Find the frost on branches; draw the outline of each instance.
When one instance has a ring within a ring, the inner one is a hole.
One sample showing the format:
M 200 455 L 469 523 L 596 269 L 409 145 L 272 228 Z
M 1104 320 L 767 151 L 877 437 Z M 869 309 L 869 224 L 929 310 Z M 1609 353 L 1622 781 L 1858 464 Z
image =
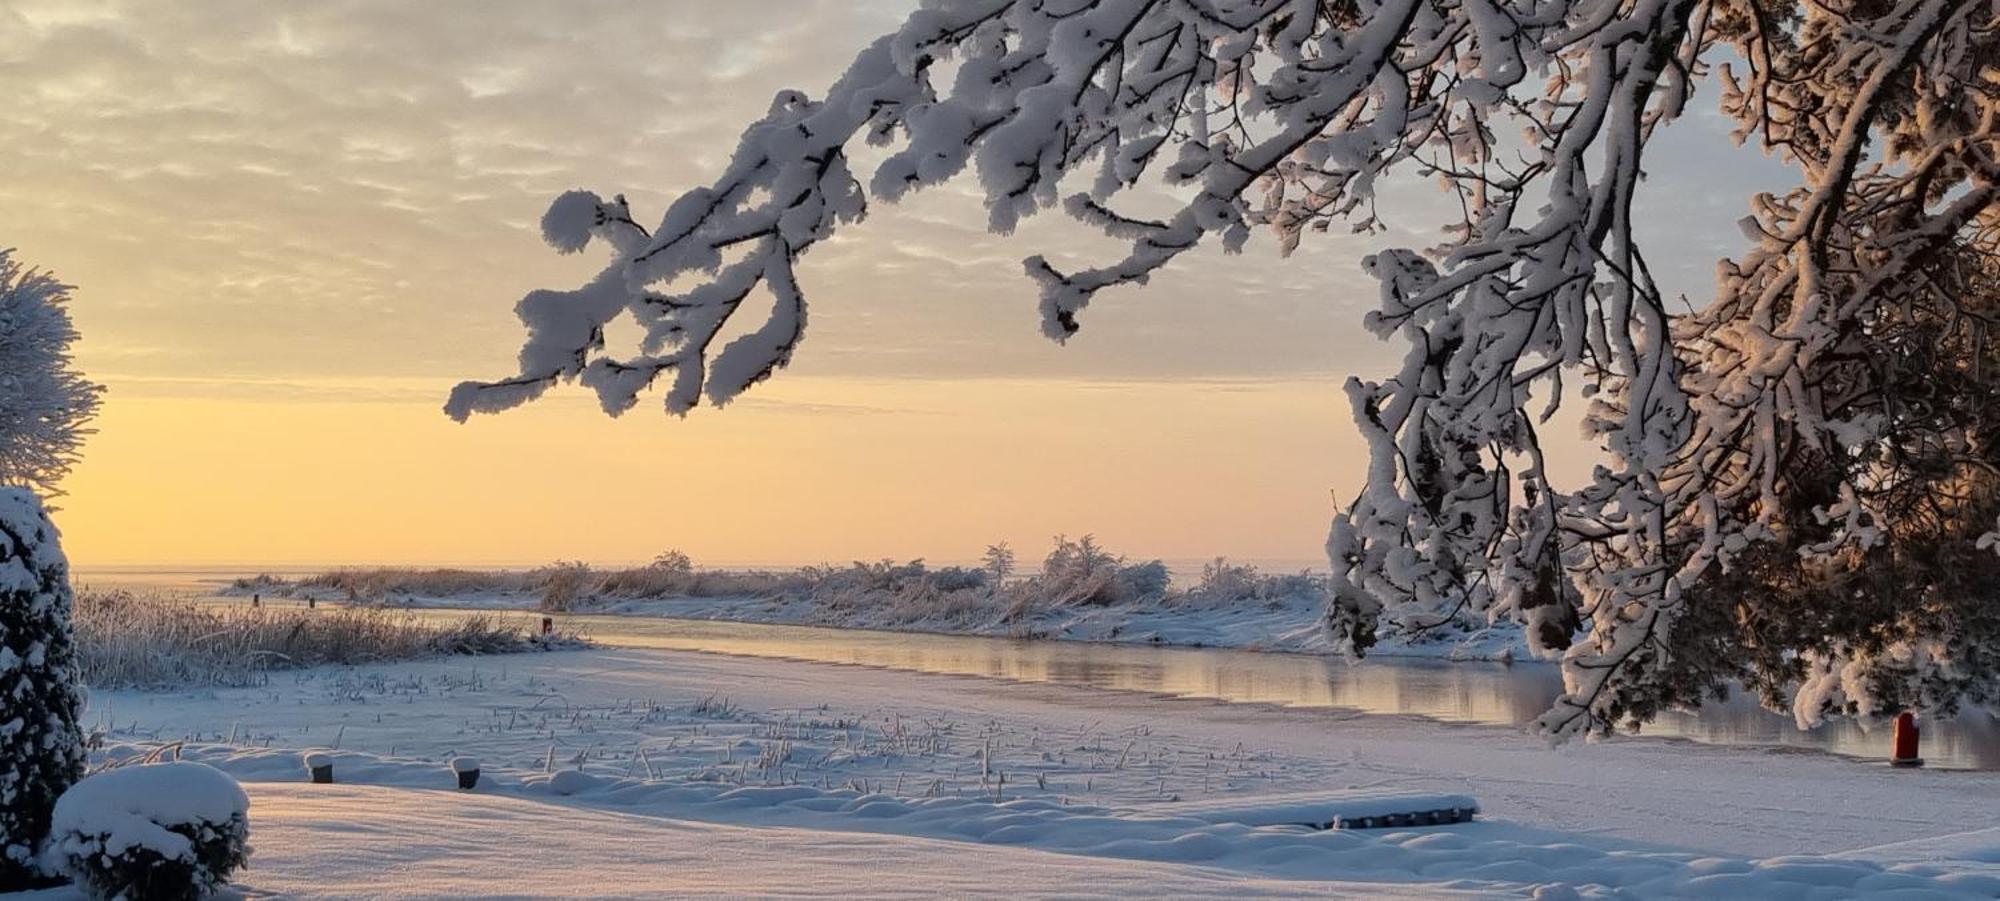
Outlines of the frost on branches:
M 75 461 L 82 439 L 93 431 L 85 427 L 97 412 L 102 388 L 83 377 L 72 365 L 70 347 L 78 336 L 66 309 L 70 288 L 45 272 L 25 269 L 12 258 L 12 250 L 0 247 L 0 484 L 27 485 L 47 495 L 59 494 L 54 487 Z
M 28 887 L 42 880 L 37 859 L 56 801 L 82 774 L 86 755 L 79 725 L 81 701 L 70 629 L 72 596 L 58 534 L 34 494 L 19 488 L 0 488 L 0 893 Z
M 796 260 L 839 227 L 865 217 L 868 197 L 890 201 L 974 169 L 996 233 L 1052 206 L 1130 245 L 1123 256 L 1077 272 L 1028 258 L 1049 336 L 1063 340 L 1100 289 L 1138 283 L 1204 240 L 1234 252 L 1261 226 L 1287 251 L 1337 221 L 1369 230 L 1376 182 L 1396 168 L 1439 180 L 1465 211 L 1438 248 L 1388 250 L 1365 260 L 1382 298 L 1366 327 L 1409 348 L 1399 373 L 1346 387 L 1372 458 L 1363 491 L 1334 524 L 1328 545 L 1337 583 L 1327 622 L 1339 644 L 1361 654 L 1381 631 L 1421 631 L 1463 616 L 1521 620 L 1539 651 L 1563 656 L 1568 691 L 1540 723 L 1556 737 L 1610 730 L 1743 681 L 1809 723 L 1824 714 L 1992 701 L 2000 662 L 2000 577 L 1992 563 L 2000 417 L 1987 329 L 1994 319 L 1996 10 L 1969 0 L 1812 4 L 1710 0 L 964 0 L 929 3 L 863 53 L 821 100 L 783 91 L 712 185 L 686 192 L 650 231 L 617 199 L 570 192 L 543 219 L 545 238 L 565 253 L 602 240 L 613 259 L 586 287 L 529 294 L 516 310 L 528 331 L 517 376 L 455 388 L 446 410 L 456 418 L 518 406 L 560 381 L 582 380 L 615 415 L 667 373 L 666 409 L 725 402 L 787 363 L 807 323 Z M 1721 265 L 1717 296 L 1696 314 L 1671 314 L 1633 232 L 1645 148 L 1657 128 L 1683 111 L 1698 87 L 1716 91 L 1740 136 L 1784 157 L 1802 176 L 1796 191 L 1752 199 L 1741 258 Z M 1603 459 L 1582 485 L 1559 484 L 1544 467 L 1540 429 L 1562 401 L 1587 403 L 1586 432 Z M 1172 187 L 1180 208 L 1158 219 L 1120 213 L 1148 174 Z M 760 287 L 776 300 L 773 316 L 717 349 L 717 333 Z M 628 311 L 647 336 L 638 357 L 608 356 L 602 330 Z M 848 154 L 861 139 L 888 149 L 864 185 Z

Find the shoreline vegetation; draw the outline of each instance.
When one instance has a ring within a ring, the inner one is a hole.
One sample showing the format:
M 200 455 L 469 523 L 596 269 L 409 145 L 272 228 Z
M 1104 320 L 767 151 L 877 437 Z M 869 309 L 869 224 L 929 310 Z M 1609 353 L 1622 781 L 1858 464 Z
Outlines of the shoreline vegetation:
M 529 570 L 483 570 L 459 568 L 344 568 L 291 579 L 266 574 L 234 580 L 222 593 L 333 601 L 362 607 L 437 606 L 634 615 L 1022 638 L 1226 647 L 1317 653 L 1330 650 L 1321 621 L 1328 588 L 1327 576 L 1310 572 L 1272 573 L 1217 557 L 1184 585 L 1157 559 L 1136 560 L 1107 550 L 1087 535 L 1075 540 L 1059 536 L 1038 566 L 1017 572 L 1015 553 L 1004 544 L 988 547 L 981 566 L 929 566 L 922 559 L 748 570 L 702 568 L 676 550 L 640 567 L 604 568 L 564 561 Z M 1469 621 L 1448 621 L 1416 638 L 1387 639 L 1377 650 L 1385 656 L 1426 656 L 1510 661 L 1520 650 L 1518 630 Z
M 75 597 L 74 639 L 83 682 L 97 689 L 141 688 L 243 687 L 261 684 L 271 672 L 330 665 L 373 664 L 466 655 L 482 655 L 585 648 L 590 644 L 576 632 L 558 631 L 546 636 L 499 616 L 477 616 L 451 623 L 426 621 L 399 610 L 366 606 L 332 607 L 321 610 L 269 607 L 230 607 L 205 604 L 189 597 L 85 589 Z

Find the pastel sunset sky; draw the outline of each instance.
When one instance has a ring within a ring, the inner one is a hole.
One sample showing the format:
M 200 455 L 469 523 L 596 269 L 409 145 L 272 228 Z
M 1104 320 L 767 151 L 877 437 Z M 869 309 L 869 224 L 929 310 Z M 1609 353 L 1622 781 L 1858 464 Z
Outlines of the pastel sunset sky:
M 510 374 L 520 335 L 510 308 L 530 288 L 578 284 L 602 263 L 594 252 L 563 258 L 540 243 L 535 224 L 552 196 L 571 187 L 627 193 L 642 221 L 720 169 L 741 130 L 781 87 L 820 92 L 857 50 L 916 6 L 912 0 L 589 0 L 585 2 L 348 2 L 13 0 L 0 5 L 0 224 L 0 244 L 75 285 L 81 366 L 110 389 L 98 429 L 58 503 L 69 552 L 78 565 L 623 562 L 679 547 L 704 564 L 801 563 L 892 556 L 964 561 L 1003 538 L 1033 559 L 1053 534 L 1094 532 L 1114 550 L 1180 560 L 1217 555 L 1293 566 L 1317 562 L 1328 516 L 1359 482 L 1361 453 L 1339 385 L 1348 374 L 1386 374 L 1402 352 L 1359 329 L 1376 291 L 1357 263 L 1371 247 L 1434 245 L 1448 208 L 1428 183 L 1391 184 L 1385 197 L 1386 235 L 1320 237 L 1287 261 L 1263 238 L 1236 257 L 1209 250 L 1177 263 L 1150 286 L 1103 296 L 1066 347 L 1044 340 L 1020 259 L 1032 253 L 1085 261 L 1102 246 L 1052 213 L 1003 238 L 985 234 L 975 184 L 953 184 L 875 213 L 804 259 L 812 326 L 793 366 L 730 407 L 672 419 L 654 402 L 612 421 L 574 387 L 513 413 L 454 424 L 438 410 L 454 381 Z M 1748 191 L 1783 177 L 1769 160 L 1727 146 L 1711 93 L 1655 147 L 1648 225 L 1667 286 L 1703 302 L 1716 259 L 1733 251 Z

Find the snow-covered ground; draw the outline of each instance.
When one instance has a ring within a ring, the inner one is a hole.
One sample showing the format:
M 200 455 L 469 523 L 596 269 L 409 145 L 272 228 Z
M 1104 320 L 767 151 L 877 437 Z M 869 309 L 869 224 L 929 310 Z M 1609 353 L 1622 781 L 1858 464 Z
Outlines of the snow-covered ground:
M 746 897 L 936 898 L 994 896 L 1034 898 L 1104 895 L 1199 898 L 1480 896 L 1424 884 L 1322 883 L 1259 877 L 1225 869 L 1167 862 L 1064 855 L 1007 845 L 777 826 L 733 826 L 602 806 L 481 792 L 468 794 L 377 785 L 310 785 L 260 781 L 249 785 L 256 813 L 256 854 L 239 887 L 247 897 L 375 899 L 589 897 L 593 898 Z M 73 892 L 58 890 L 35 894 L 37 901 L 75 901 Z
M 2000 895 L 2000 836 L 1988 829 L 2000 804 L 2000 775 L 1902 771 L 1835 758 L 1636 740 L 1550 749 L 1514 731 L 1401 718 L 1209 703 L 1132 693 L 661 650 L 605 650 L 282 673 L 260 688 L 191 693 L 104 692 L 92 699 L 91 721 L 109 728 L 107 754 L 130 754 L 166 741 L 249 782 L 256 856 L 246 884 L 257 892 L 346 897 L 746 894 L 1083 894 L 1139 891 L 1183 895 L 1448 893 L 1724 897 L 1836 897 L 1896 889 L 1909 897 Z M 1482 802 L 1478 824 L 1336 833 L 1212 822 L 1194 815 L 1203 803 L 1347 790 L 1469 793 Z M 300 750 L 332 748 L 339 787 L 305 786 Z M 446 759 L 463 753 L 483 759 L 480 789 L 456 793 Z

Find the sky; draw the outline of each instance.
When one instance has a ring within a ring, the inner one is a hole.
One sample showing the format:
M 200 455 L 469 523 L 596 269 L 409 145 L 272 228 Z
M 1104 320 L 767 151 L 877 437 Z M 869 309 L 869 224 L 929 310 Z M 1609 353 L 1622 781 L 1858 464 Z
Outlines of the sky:
M 804 258 L 812 326 L 791 367 L 729 407 L 673 419 L 653 401 L 613 421 L 573 386 L 511 413 L 454 424 L 438 409 L 455 381 L 511 375 L 521 335 L 511 307 L 529 289 L 578 285 L 603 264 L 595 252 L 561 257 L 541 244 L 535 225 L 551 197 L 572 187 L 627 194 L 642 222 L 720 169 L 740 132 L 781 88 L 821 92 L 859 49 L 914 8 L 912 0 L 660 0 L 361 2 L 0 0 L 0 244 L 74 285 L 80 366 L 110 389 L 94 435 L 57 504 L 67 549 L 76 565 L 536 564 L 559 559 L 632 563 L 676 547 L 705 564 L 786 564 L 890 557 L 968 560 L 1003 539 L 1032 560 L 1055 534 L 1093 533 L 1115 551 L 1184 561 L 1221 555 L 1283 567 L 1315 563 L 1337 501 L 1357 488 L 1364 458 L 1339 387 L 1349 374 L 1387 374 L 1401 353 L 1358 327 L 1377 290 L 1357 262 L 1372 246 L 1436 244 L 1441 200 L 1424 185 L 1396 186 L 1385 235 L 1316 237 L 1289 260 L 1260 238 L 1242 254 L 1192 253 L 1144 288 L 1103 295 L 1066 346 L 1046 341 L 1020 259 L 1040 251 L 1084 261 L 1099 244 L 1050 214 L 1005 237 L 990 236 L 971 185 L 949 185 L 885 207 Z M 1749 189 L 1774 182 L 1775 163 L 1728 147 L 1711 96 L 1656 144 L 1645 212 L 1664 283 L 1701 298 L 1733 242 Z

